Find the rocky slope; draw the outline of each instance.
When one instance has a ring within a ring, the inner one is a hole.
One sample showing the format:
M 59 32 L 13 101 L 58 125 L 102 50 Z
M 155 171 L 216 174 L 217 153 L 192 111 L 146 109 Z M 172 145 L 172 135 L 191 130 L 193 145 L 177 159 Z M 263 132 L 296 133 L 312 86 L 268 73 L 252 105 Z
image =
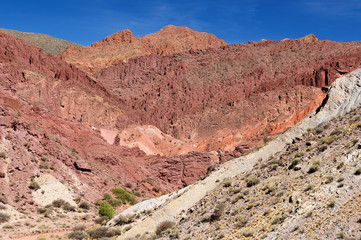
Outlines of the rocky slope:
M 237 239 L 256 238 L 269 239 L 360 238 L 358 227 L 360 220 L 358 212 L 360 197 L 360 188 L 357 184 L 361 174 L 361 168 L 358 160 L 360 153 L 359 139 L 361 122 L 360 91 L 361 69 L 339 79 L 332 85 L 327 98 L 322 107 L 261 149 L 247 156 L 227 162 L 203 180 L 191 186 L 177 198 L 170 201 L 122 235 L 119 239 L 128 239 L 137 235 L 142 237 L 136 239 L 154 238 L 154 232 L 166 239 L 182 238 L 189 239 Z
M 149 34 L 141 37 L 140 39 L 136 38 L 130 30 L 124 30 L 113 34 L 100 41 L 94 43 L 90 46 L 84 47 L 78 49 L 72 46 L 69 47 L 59 56 L 63 59 L 68 62 L 89 73 L 94 73 L 106 67 L 108 67 L 121 62 L 126 62 L 131 58 L 153 54 L 164 55 L 168 55 L 193 49 L 205 49 L 211 47 L 218 47 L 228 45 L 224 41 L 211 34 L 194 31 L 186 27 L 179 27 L 168 25 L 163 28 L 158 32 Z
M 28 42 L 41 49 L 42 49 L 43 53 L 55 55 L 59 54 L 65 50 L 68 46 L 73 46 L 77 48 L 81 47 L 81 45 L 64 40 L 56 38 L 53 37 L 45 34 L 35 33 L 20 32 L 20 31 L 13 30 L 1 28 L 0 29 L 1 32 L 4 32 L 23 39 Z
M 283 131 L 296 123 L 321 103 L 324 96 L 320 87 L 326 87 L 338 77 L 361 66 L 361 46 L 359 42 L 343 43 L 328 41 L 304 42 L 299 40 L 252 42 L 202 50 L 195 50 L 170 56 L 152 55 L 131 59 L 127 62 L 103 70 L 95 76 L 110 93 L 125 103 L 124 108 L 129 118 L 126 123 L 118 122 L 123 129 L 129 121 L 138 124 L 148 124 L 156 126 L 162 131 L 180 139 L 189 141 L 196 145 L 199 150 L 209 150 L 232 151 L 240 144 L 247 144 L 251 147 L 261 143 L 269 134 Z

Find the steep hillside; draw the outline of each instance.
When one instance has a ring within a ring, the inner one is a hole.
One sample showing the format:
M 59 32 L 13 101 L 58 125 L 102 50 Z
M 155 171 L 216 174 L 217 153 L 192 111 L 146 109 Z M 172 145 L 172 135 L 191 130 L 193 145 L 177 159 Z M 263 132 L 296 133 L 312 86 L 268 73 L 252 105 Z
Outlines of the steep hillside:
M 154 212 L 147 214 L 151 210 L 144 208 L 145 213 L 134 213 L 127 211 L 128 215 L 120 215 L 114 218 L 110 225 L 122 225 L 126 232 L 117 239 L 130 239 L 138 235 L 137 239 L 152 239 L 156 237 L 164 239 L 255 239 L 311 239 L 360 238 L 359 226 L 360 222 L 359 208 L 361 199 L 359 181 L 361 170 L 359 159 L 360 151 L 359 137 L 361 133 L 361 104 L 360 92 L 361 68 L 337 80 L 330 88 L 327 99 L 319 109 L 261 149 L 244 157 L 230 161 L 220 166 L 205 179 L 194 184 L 162 206 L 158 206 Z M 136 219 L 134 223 L 127 224 L 121 221 L 125 217 Z
M 214 192 L 210 193 L 198 203 L 186 214 L 179 219 L 178 234 L 180 238 L 199 239 L 215 238 L 220 239 L 321 239 L 359 239 L 361 235 L 359 230 L 361 218 L 360 212 L 361 194 L 361 188 L 359 184 L 361 172 L 360 151 L 361 146 L 359 142 L 361 133 L 361 108 L 359 107 L 349 113 L 308 131 L 288 144 L 283 150 L 265 159 L 260 159 L 254 168 L 224 182 Z M 177 230 L 172 229 L 164 239 L 169 239 Z
M 320 87 L 326 87 L 338 77 L 361 66 L 361 46 L 360 42 L 340 43 L 329 41 L 320 41 L 305 43 L 299 40 L 279 41 L 252 42 L 204 50 L 194 50 L 169 56 L 152 55 L 131 59 L 127 62 L 102 70 L 96 77 L 112 95 L 116 96 L 125 103 L 124 108 L 130 120 L 137 124 L 150 124 L 175 137 L 192 142 L 200 150 L 233 151 L 240 143 L 249 147 L 262 143 L 270 133 L 281 132 L 301 120 L 305 115 L 319 106 L 325 96 Z M 120 127 L 126 127 L 126 123 L 118 122 Z
M 77 48 L 81 47 L 81 45 L 64 40 L 56 38 L 53 37 L 45 34 L 35 33 L 19 32 L 21 31 L 12 30 L 8 29 L 0 28 L 0 31 L 3 32 L 10 34 L 17 37 L 21 38 L 37 47 L 41 48 L 43 52 L 43 53 L 56 55 L 62 52 L 69 46 L 73 46 Z
M 211 47 L 218 47 L 227 45 L 226 42 L 217 38 L 213 34 L 198 32 L 185 27 L 179 27 L 168 25 L 163 28 L 158 32 L 146 35 L 138 39 L 134 36 L 132 32 L 128 30 L 124 30 L 113 34 L 100 41 L 94 43 L 90 46 L 77 49 L 78 48 L 71 46 L 59 56 L 66 61 L 89 73 L 95 73 L 102 69 L 122 62 L 126 62 L 131 58 L 152 54 L 165 55 L 171 55 L 175 53 L 191 50 L 200 49 L 205 49 Z

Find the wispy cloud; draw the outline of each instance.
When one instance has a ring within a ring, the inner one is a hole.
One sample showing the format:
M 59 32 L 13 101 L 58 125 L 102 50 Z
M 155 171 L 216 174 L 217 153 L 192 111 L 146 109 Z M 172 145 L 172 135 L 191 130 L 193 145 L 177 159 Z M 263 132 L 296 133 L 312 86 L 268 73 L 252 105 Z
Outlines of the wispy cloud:
M 307 13 L 314 14 L 319 14 L 320 16 L 337 17 L 349 17 L 361 19 L 361 1 L 357 0 L 346 0 L 342 1 L 334 0 L 308 0 L 303 2 L 302 1 L 303 8 Z

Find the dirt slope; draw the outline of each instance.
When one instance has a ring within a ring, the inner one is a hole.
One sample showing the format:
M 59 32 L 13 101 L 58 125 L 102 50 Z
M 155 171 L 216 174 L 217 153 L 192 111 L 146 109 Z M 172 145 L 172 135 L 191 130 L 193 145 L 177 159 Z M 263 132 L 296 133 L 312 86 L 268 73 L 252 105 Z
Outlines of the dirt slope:
M 41 48 L 43 52 L 43 53 L 56 55 L 62 52 L 69 46 L 73 46 L 77 48 L 81 47 L 81 45 L 64 40 L 56 38 L 53 37 L 45 34 L 35 33 L 19 32 L 21 31 L 12 30 L 8 29 L 0 28 L 0 31 L 10 34 L 17 37 L 21 38 L 37 47 Z

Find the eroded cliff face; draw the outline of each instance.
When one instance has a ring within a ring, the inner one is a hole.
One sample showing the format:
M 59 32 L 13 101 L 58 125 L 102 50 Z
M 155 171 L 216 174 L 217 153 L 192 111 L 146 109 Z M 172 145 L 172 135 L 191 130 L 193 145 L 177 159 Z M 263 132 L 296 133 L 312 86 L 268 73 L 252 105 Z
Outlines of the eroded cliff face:
M 190 29 L 186 27 L 179 27 L 168 25 L 161 29 L 160 31 L 146 35 L 138 39 L 133 34 L 130 30 L 124 30 L 113 34 L 100 41 L 94 43 L 90 46 L 77 49 L 76 47 L 72 46 L 69 47 L 59 56 L 67 62 L 72 64 L 88 73 L 93 74 L 106 67 L 112 66 L 121 62 L 126 62 L 131 58 L 152 54 L 165 55 L 169 55 L 193 49 L 205 49 L 211 47 L 220 47 L 228 44 L 224 41 L 219 39 L 212 34 L 199 32 Z
M 0 32 L 0 142 L 0 151 L 5 153 L 0 165 L 0 185 L 10 204 L 20 209 L 37 208 L 36 204 L 31 196 L 33 191 L 28 187 L 32 178 L 48 174 L 60 180 L 76 194 L 81 195 L 88 201 L 95 202 L 104 193 L 115 187 L 125 188 L 126 183 L 132 183 L 132 190 L 140 193 L 139 198 L 156 195 L 183 187 L 206 174 L 207 168 L 219 160 L 206 153 L 192 152 L 170 157 L 155 155 L 147 155 L 138 148 L 131 148 L 117 144 L 110 144 L 104 140 L 98 127 L 104 126 L 115 128 L 116 123 L 126 118 L 121 101 L 113 98 L 103 85 L 81 71 L 50 55 L 45 55 L 37 48 L 28 44 L 22 40 Z M 157 192 L 153 191 L 156 186 Z
M 340 76 L 361 66 L 360 43 L 340 43 L 329 41 L 317 41 L 305 42 L 297 39 L 277 42 L 272 41 L 254 42 L 204 50 L 195 50 L 170 56 L 153 55 L 136 58 L 101 71 L 96 77 L 110 92 L 124 102 L 126 111 L 134 123 L 150 124 L 175 137 L 193 142 L 202 150 L 233 150 L 238 144 L 248 141 L 255 143 L 267 137 L 270 132 L 275 133 L 292 125 L 318 106 L 324 95 L 320 87 L 327 86 Z M 126 126 L 126 123 L 119 122 L 119 126 Z
M 1 76 L 0 81 L 2 86 L 15 91 L 17 95 L 35 106 L 46 109 L 54 114 L 65 119 L 80 121 L 92 125 L 101 125 L 114 126 L 118 118 L 125 117 L 123 111 L 117 106 L 117 102 L 111 99 L 110 95 L 105 88 L 83 72 L 55 57 L 43 54 L 39 49 L 19 39 L 1 32 L 0 33 L 0 70 Z

